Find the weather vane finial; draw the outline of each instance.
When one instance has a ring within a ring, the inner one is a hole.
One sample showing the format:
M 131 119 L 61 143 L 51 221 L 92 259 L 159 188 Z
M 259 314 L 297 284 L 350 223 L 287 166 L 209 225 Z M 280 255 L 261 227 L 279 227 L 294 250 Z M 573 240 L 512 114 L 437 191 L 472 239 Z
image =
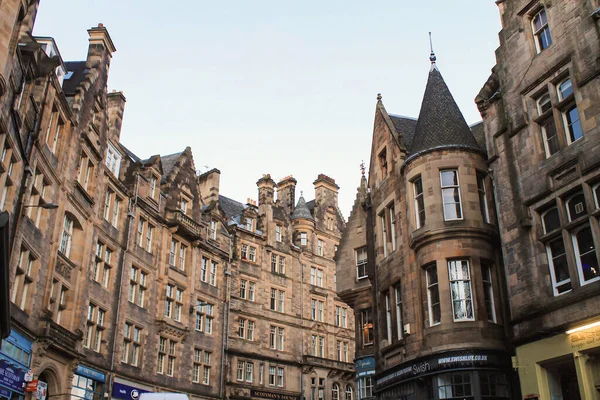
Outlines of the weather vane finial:
M 434 51 L 433 52 L 432 37 L 431 32 L 429 32 L 430 48 L 431 52 L 430 54 L 430 58 L 429 58 L 432 64 L 432 65 L 436 63 L 436 57 Z
M 364 160 L 363 160 L 360 165 L 360 169 L 361 169 L 362 176 L 365 176 L 365 165 Z

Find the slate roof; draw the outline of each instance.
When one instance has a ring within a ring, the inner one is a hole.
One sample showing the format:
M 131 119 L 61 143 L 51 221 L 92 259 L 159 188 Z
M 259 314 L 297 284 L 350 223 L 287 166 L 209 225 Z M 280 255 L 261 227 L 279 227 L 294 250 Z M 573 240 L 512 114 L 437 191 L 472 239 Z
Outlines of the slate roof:
M 63 90 L 66 96 L 73 96 L 77 88 L 82 81 L 89 70 L 86 67 L 86 61 L 71 61 L 69 62 L 65 62 L 65 66 L 67 73 L 72 72 L 72 74 L 69 79 L 64 79 L 63 84 Z
M 163 169 L 163 174 L 161 179 L 161 183 L 165 183 L 167 178 L 170 174 L 179 158 L 183 152 L 179 152 L 179 153 L 170 154 L 170 155 L 161 156 L 161 160 Z
M 308 209 L 311 213 L 311 215 L 314 214 L 315 202 L 314 198 L 313 200 L 306 202 L 306 205 Z
M 396 130 L 399 134 L 402 133 L 405 146 L 410 151 L 413 141 L 416 127 L 417 123 L 417 119 L 415 118 L 402 116 L 388 113 L 388 114 L 394 125 Z
M 231 218 L 241 214 L 245 208 L 244 204 L 219 194 L 219 204 L 221 208 L 226 214 L 227 218 Z
M 272 211 L 273 209 L 273 217 L 282 221 L 285 221 L 286 219 L 286 214 L 285 210 L 281 207 L 277 206 L 273 206 Z
M 142 161 L 141 159 L 126 147 L 122 144 L 119 141 L 119 145 L 121 148 L 125 153 L 133 162 L 138 163 Z
M 484 126 L 482 121 L 479 122 L 474 124 L 470 126 L 471 131 L 479 147 L 487 154 L 485 140 L 485 133 Z
M 291 219 L 305 219 L 314 220 L 310 211 L 303 196 L 302 195 L 299 199 L 297 204 L 292 214 Z
M 412 156 L 425 151 L 440 147 L 456 146 L 481 151 L 472 133 L 438 69 L 434 65 L 430 72 L 418 119 L 410 152 Z

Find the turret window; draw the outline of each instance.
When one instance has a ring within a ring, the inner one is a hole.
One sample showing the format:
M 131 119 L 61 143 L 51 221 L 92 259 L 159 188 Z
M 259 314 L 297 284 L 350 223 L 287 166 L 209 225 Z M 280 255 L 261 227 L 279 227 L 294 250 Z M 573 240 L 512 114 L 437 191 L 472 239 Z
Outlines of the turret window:
M 438 325 L 441 321 L 441 314 L 440 301 L 438 280 L 437 265 L 433 263 L 432 265 L 425 267 L 426 276 L 427 292 L 429 319 L 430 326 Z
M 490 219 L 489 214 L 487 202 L 487 194 L 486 187 L 485 176 L 481 174 L 477 174 L 477 182 L 479 198 L 481 212 L 484 222 L 489 223 Z
M 453 220 L 462 219 L 462 209 L 458 174 L 458 170 L 445 170 L 441 172 L 441 183 L 444 214 L 444 220 Z
M 454 321 L 461 321 L 474 320 L 474 315 L 469 264 L 468 260 L 456 260 L 448 262 L 451 295 Z
M 413 183 L 415 213 L 416 229 L 418 229 L 424 226 L 426 218 L 424 203 L 423 188 L 422 178 L 419 176 Z

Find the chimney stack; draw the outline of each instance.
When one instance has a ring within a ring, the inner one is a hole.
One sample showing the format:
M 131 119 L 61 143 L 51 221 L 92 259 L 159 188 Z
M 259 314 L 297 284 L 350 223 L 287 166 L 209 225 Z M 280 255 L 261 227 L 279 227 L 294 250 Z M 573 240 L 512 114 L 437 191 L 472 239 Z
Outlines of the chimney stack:
M 273 204 L 274 200 L 274 194 L 275 182 L 271 178 L 270 174 L 263 174 L 262 178 L 257 181 L 258 190 L 259 194 L 258 201 L 259 206 L 262 205 L 269 205 Z
M 110 64 L 110 60 L 116 49 L 107 29 L 100 22 L 97 27 L 94 27 L 88 30 L 89 38 L 89 43 L 87 59 L 87 68 L 94 68 L 104 60 L 108 66 Z
M 315 203 L 319 205 L 326 205 L 338 208 L 338 196 L 339 186 L 336 184 L 334 179 L 324 174 L 319 174 L 317 179 L 313 182 L 315 189 Z
M 109 137 L 114 140 L 118 142 L 120 141 L 120 136 L 126 99 L 122 92 L 113 90 L 112 92 L 108 94 L 108 108 L 107 106 L 109 129 Z
M 198 176 L 198 180 L 200 192 L 202 199 L 205 204 L 209 204 L 213 201 L 217 201 L 219 198 L 220 176 L 220 171 L 214 167 L 213 169 L 202 174 Z
M 295 205 L 295 189 L 297 181 L 290 175 L 283 178 L 277 185 L 277 200 L 280 204 L 280 206 L 284 208 L 289 216 L 293 213 Z

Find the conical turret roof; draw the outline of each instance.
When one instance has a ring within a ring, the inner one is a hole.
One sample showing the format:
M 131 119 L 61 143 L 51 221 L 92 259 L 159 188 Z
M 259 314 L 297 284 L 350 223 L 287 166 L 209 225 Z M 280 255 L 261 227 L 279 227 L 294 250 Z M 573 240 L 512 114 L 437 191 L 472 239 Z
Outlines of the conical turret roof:
M 443 147 L 461 147 L 481 151 L 469 127 L 436 65 L 432 64 L 415 131 L 414 137 L 410 151 L 412 156 L 425 151 Z
M 300 196 L 300 197 L 297 204 L 291 217 L 291 219 L 303 219 L 314 220 L 303 196 Z

